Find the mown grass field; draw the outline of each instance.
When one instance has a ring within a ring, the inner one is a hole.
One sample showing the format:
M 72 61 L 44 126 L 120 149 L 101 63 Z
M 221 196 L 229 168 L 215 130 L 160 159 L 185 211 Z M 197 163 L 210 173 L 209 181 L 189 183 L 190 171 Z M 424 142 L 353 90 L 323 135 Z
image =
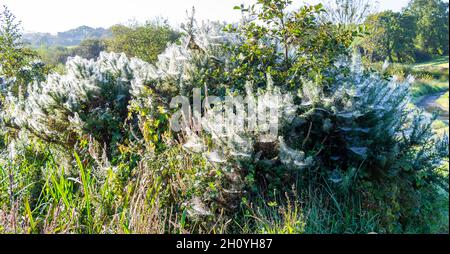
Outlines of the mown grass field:
M 435 58 L 429 62 L 407 65 L 406 68 L 410 69 L 413 75 L 418 72 L 419 76 L 413 85 L 412 89 L 412 93 L 414 97 L 413 100 L 418 106 L 430 113 L 434 113 L 438 115 L 438 119 L 433 125 L 435 130 L 440 133 L 444 132 L 449 133 L 449 91 L 449 56 Z
M 436 101 L 438 105 L 442 106 L 441 107 L 447 111 L 449 111 L 449 93 L 448 91 L 443 95 Z
M 411 76 L 415 78 L 411 88 L 411 93 L 413 97 L 413 103 L 419 103 L 426 96 L 441 93 L 449 90 L 449 56 L 444 56 L 442 57 L 437 57 L 430 61 L 426 62 L 410 64 L 400 64 L 398 63 L 390 64 L 386 71 L 388 75 L 397 77 L 398 79 L 403 80 Z M 369 64 L 370 67 L 378 71 L 382 70 L 383 63 L 379 62 L 377 63 Z
M 438 57 L 430 61 L 422 63 L 417 63 L 410 65 L 413 69 L 418 69 L 437 68 L 449 69 L 449 56 L 441 56 L 443 57 Z
M 417 76 L 417 79 L 412 88 L 412 92 L 415 97 L 416 101 L 420 101 L 421 97 L 429 95 L 434 93 L 438 93 L 444 91 L 448 91 L 449 87 L 449 60 L 448 56 L 446 57 L 440 57 L 428 62 L 409 65 L 406 65 L 406 68 L 409 69 L 412 75 Z

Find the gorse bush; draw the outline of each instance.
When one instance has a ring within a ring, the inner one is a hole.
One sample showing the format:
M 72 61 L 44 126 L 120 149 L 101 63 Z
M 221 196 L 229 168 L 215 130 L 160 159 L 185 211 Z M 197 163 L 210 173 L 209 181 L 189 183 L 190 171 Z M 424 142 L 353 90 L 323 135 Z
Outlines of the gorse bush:
M 302 113 L 298 117 L 298 126 L 294 126 L 295 133 L 289 128 L 289 133 L 298 136 L 303 146 L 317 152 L 318 160 L 326 167 L 336 173 L 341 170 L 358 170 L 360 176 L 372 179 L 394 176 L 411 170 L 415 172 L 438 166 L 433 158 L 441 158 L 446 156 L 446 136 L 441 140 L 434 137 L 430 127 L 431 121 L 418 112 L 410 103 L 409 88 L 411 84 L 407 81 L 385 80 L 382 75 L 364 71 L 357 55 L 350 66 L 350 73 L 338 76 L 330 94 L 318 91 L 314 92 L 306 86 L 301 96 L 308 106 L 301 108 Z M 422 161 L 418 158 L 422 156 L 427 157 Z M 343 180 L 339 177 L 333 180 L 338 181 Z
M 11 90 L 17 80 L 9 77 L 1 78 L 3 100 L 1 106 L 2 134 L 0 169 L 0 231 L 15 232 L 20 222 L 28 232 L 129 233 L 200 233 L 270 232 L 280 233 L 329 232 L 427 232 L 447 229 L 426 227 L 426 218 L 442 224 L 442 192 L 448 192 L 448 176 L 439 171 L 448 155 L 448 137 L 435 135 L 431 128 L 432 118 L 422 113 L 410 103 L 410 78 L 400 81 L 363 68 L 359 56 L 350 57 L 348 47 L 358 32 L 318 23 L 317 16 L 322 10 L 321 6 L 305 7 L 296 12 L 287 12 L 290 1 L 258 1 L 254 7 L 237 7 L 247 14 L 245 23 L 233 26 L 217 23 L 196 23 L 192 17 L 183 27 L 184 33 L 177 43 L 169 44 L 153 64 L 121 54 L 103 53 L 96 59 L 88 60 L 76 57 L 67 61 L 65 74 L 30 73 L 25 92 L 17 94 Z M 190 106 L 190 94 L 205 104 L 198 112 Z M 176 108 L 181 104 L 188 104 L 187 108 Z M 59 157 L 70 158 L 64 163 Z
M 130 60 L 123 55 L 113 53 L 109 54 L 104 53 L 94 61 L 85 60 L 78 57 L 69 60 L 67 64 L 67 74 L 50 74 L 45 82 L 36 82 L 29 85 L 25 98 L 21 99 L 10 95 L 6 99 L 5 106 L 10 108 L 9 114 L 3 116 L 4 121 L 8 121 L 12 125 L 18 128 L 26 129 L 43 140 L 59 144 L 68 147 L 73 147 L 79 139 L 91 135 L 103 145 L 114 146 L 123 140 L 125 133 L 122 127 L 128 115 L 127 107 L 131 98 L 131 87 L 145 81 L 145 77 L 141 70 L 145 62 L 135 59 Z
M 302 91 L 298 96 L 301 102 L 296 105 L 290 104 L 294 100 L 285 98 L 277 105 L 284 114 L 279 120 L 281 133 L 274 141 L 265 141 L 256 133 L 234 128 L 232 125 L 220 126 L 218 119 L 205 119 L 207 136 L 213 134 L 208 151 L 203 152 L 206 159 L 225 173 L 234 175 L 227 184 L 232 192 L 240 199 L 245 191 L 256 194 L 264 192 L 270 196 L 272 191 L 281 192 L 288 191 L 291 185 L 300 177 L 308 176 L 308 171 L 317 171 L 322 177 L 317 183 L 324 182 L 339 192 L 350 192 L 365 182 L 382 183 L 393 181 L 397 183 L 402 182 L 402 191 L 420 189 L 425 182 L 433 182 L 445 188 L 445 181 L 435 169 L 442 165 L 442 158 L 448 157 L 448 137 L 436 137 L 431 128 L 431 119 L 424 116 L 409 103 L 409 83 L 384 80 L 382 75 L 363 71 L 360 61 L 356 62 L 345 67 L 351 71 L 337 77 L 330 95 L 308 82 L 304 82 Z M 196 134 L 191 133 L 185 147 L 192 150 L 208 150 L 205 144 Z M 225 135 L 215 135 L 222 128 L 226 129 Z

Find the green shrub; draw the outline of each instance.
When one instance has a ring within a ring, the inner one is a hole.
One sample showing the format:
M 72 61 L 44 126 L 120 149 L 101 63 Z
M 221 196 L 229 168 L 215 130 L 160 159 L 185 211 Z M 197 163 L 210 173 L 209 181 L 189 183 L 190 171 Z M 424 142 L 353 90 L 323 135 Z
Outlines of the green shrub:
M 87 60 L 77 57 L 68 61 L 66 74 L 52 74 L 42 81 L 32 73 L 25 93 L 11 93 L 15 79 L 1 78 L 4 99 L 1 110 L 4 141 L 1 147 L 0 178 L 0 232 L 101 233 L 230 233 L 245 232 L 276 233 L 367 233 L 373 231 L 384 233 L 448 231 L 442 205 L 448 198 L 448 169 L 441 169 L 448 152 L 448 137 L 435 135 L 431 129 L 432 119 L 410 104 L 410 79 L 389 79 L 389 73 L 379 73 L 364 69 L 357 54 L 350 62 L 347 47 L 357 33 L 349 30 L 333 30 L 331 24 L 321 25 L 316 18 L 322 6 L 305 7 L 296 12 L 285 12 L 291 1 L 259 1 L 257 6 L 239 8 L 260 20 L 236 27 L 215 23 L 196 24 L 192 18 L 184 27 L 185 33 L 178 44 L 170 44 L 153 65 L 138 59 L 129 59 L 124 54 L 102 53 L 98 59 Z M 198 130 L 188 120 L 179 133 L 171 130 L 171 118 L 180 112 L 170 107 L 170 98 L 179 95 L 189 95 L 194 88 L 205 88 L 200 99 L 215 95 L 219 98 L 245 96 L 250 100 L 235 103 L 228 113 L 235 120 L 241 110 L 254 101 L 258 117 L 270 109 L 269 121 L 254 129 L 220 121 L 221 106 L 228 104 L 223 101 L 203 110 L 202 130 Z M 272 122 L 280 126 L 277 133 L 268 133 L 267 128 Z M 271 29 L 258 23 L 275 24 Z
M 130 90 L 132 86 L 145 81 L 145 73 L 140 73 L 142 67 L 145 63 L 136 59 L 130 60 L 123 55 L 115 54 L 103 54 L 94 62 L 77 57 L 70 60 L 67 64 L 67 74 L 50 74 L 46 81 L 30 84 L 25 98 L 17 97 L 10 95 L 6 97 L 3 119 L 10 126 L 20 129 L 25 129 L 40 138 L 51 143 L 56 143 L 68 148 L 73 148 L 80 138 L 86 139 L 91 135 L 99 142 L 101 146 L 105 145 L 109 151 L 125 138 L 125 131 L 123 126 L 128 115 L 128 103 L 131 98 Z
M 137 24 L 132 26 L 114 25 L 111 29 L 113 36 L 112 38 L 106 41 L 107 50 L 111 52 L 124 52 L 129 57 L 136 57 L 148 62 L 153 63 L 157 60 L 158 55 L 163 52 L 168 43 L 174 43 L 180 35 L 167 24 L 167 21 L 154 21 L 152 22 L 147 22 L 141 26 Z

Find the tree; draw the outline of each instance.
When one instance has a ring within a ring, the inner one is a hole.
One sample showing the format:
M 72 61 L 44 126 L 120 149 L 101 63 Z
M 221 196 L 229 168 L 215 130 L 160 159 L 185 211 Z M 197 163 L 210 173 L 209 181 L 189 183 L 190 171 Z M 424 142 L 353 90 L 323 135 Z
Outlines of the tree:
M 36 50 L 40 58 L 47 64 L 55 66 L 61 65 L 65 64 L 67 60 L 72 54 L 71 50 L 66 47 L 62 46 L 42 46 Z
M 98 57 L 99 56 L 101 52 L 106 50 L 106 44 L 104 41 L 95 39 L 89 39 L 81 42 L 79 46 L 75 47 L 71 53 L 74 56 L 79 56 L 83 58 L 89 59 L 93 59 Z
M 416 50 L 414 45 L 414 41 L 417 27 L 413 16 L 412 16 L 407 13 L 401 13 L 397 20 L 399 29 L 398 33 L 394 35 L 396 35 L 394 49 L 397 60 L 402 62 L 407 61 L 414 61 L 416 56 L 415 55 Z
M 239 33 L 244 40 L 242 44 L 230 49 L 237 57 L 233 69 L 235 84 L 244 85 L 249 76 L 257 84 L 266 84 L 266 73 L 270 74 L 276 83 L 284 83 L 287 89 L 298 89 L 302 78 L 310 78 L 323 85 L 332 83 L 333 75 L 328 75 L 338 57 L 348 54 L 350 46 L 357 34 L 356 30 L 348 29 L 337 29 L 336 25 L 328 23 L 322 24 L 318 18 L 324 12 L 323 5 L 305 6 L 295 11 L 288 11 L 288 7 L 293 2 L 289 0 L 258 0 L 256 5 L 235 7 L 241 10 L 247 22 L 236 28 L 230 28 L 231 31 Z
M 365 23 L 369 33 L 359 44 L 370 58 L 372 60 L 378 61 L 387 59 L 391 62 L 413 60 L 414 56 L 414 43 L 415 29 L 414 20 L 410 15 L 389 11 L 385 11 L 377 14 L 370 15 L 367 19 Z
M 359 24 L 363 23 L 367 17 L 375 12 L 375 8 L 374 1 L 368 0 L 329 0 L 324 6 L 326 11 L 321 15 L 321 19 L 326 22 L 330 22 L 336 24 L 344 25 Z
M 26 86 L 33 81 L 43 80 L 48 70 L 44 63 L 38 60 L 36 52 L 31 49 L 25 47 L 22 38 L 20 26 L 20 22 L 16 21 L 16 18 L 5 5 L 0 13 L 0 76 L 3 79 L 14 79 L 15 81 L 10 91 L 16 95 L 23 96 L 26 92 Z
M 123 52 L 130 57 L 136 57 L 148 62 L 152 63 L 156 61 L 159 54 L 163 52 L 169 42 L 174 42 L 179 38 L 179 34 L 170 28 L 166 21 L 157 22 L 148 22 L 143 25 L 126 26 L 122 25 L 116 25 L 111 28 L 113 34 L 113 38 L 107 42 L 107 50 L 115 52 Z
M 387 11 L 374 14 L 368 16 L 365 22 L 366 27 L 369 33 L 359 44 L 364 51 L 372 60 L 377 61 L 384 60 L 404 62 L 425 60 L 433 55 L 439 55 L 448 54 L 449 40 L 448 31 L 448 3 L 438 0 L 412 0 L 406 8 L 402 12 L 398 13 Z
M 438 55 L 448 54 L 449 50 L 449 3 L 441 0 L 412 0 L 405 9 L 404 12 L 414 17 L 417 25 L 416 42 L 418 48 L 429 54 L 440 54 Z
M 12 14 L 6 6 L 3 6 L 3 9 L 0 13 L 0 71 L 0 75 L 4 75 L 7 77 L 14 77 L 17 72 L 25 65 L 30 58 L 35 56 L 34 52 L 25 48 L 22 39 L 20 26 L 20 22 L 16 21 L 16 17 Z

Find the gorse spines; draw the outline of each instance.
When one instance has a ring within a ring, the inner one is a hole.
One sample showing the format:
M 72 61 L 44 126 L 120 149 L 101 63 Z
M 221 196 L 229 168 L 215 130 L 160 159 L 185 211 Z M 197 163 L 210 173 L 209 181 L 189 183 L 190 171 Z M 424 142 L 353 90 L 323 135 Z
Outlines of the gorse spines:
M 121 128 L 127 116 L 127 109 L 131 96 L 132 87 L 136 87 L 147 79 L 147 73 L 142 71 L 148 64 L 137 59 L 129 59 L 122 54 L 108 53 L 102 53 L 97 60 L 87 60 L 77 57 L 70 59 L 66 66 L 67 74 L 52 74 L 48 76 L 46 81 L 30 83 L 27 90 L 25 99 L 17 99 L 11 94 L 6 98 L 7 104 L 13 110 L 8 117 L 12 123 L 20 128 L 25 128 L 46 139 L 71 146 L 77 141 L 75 136 L 92 135 L 100 141 L 109 145 L 120 141 Z

